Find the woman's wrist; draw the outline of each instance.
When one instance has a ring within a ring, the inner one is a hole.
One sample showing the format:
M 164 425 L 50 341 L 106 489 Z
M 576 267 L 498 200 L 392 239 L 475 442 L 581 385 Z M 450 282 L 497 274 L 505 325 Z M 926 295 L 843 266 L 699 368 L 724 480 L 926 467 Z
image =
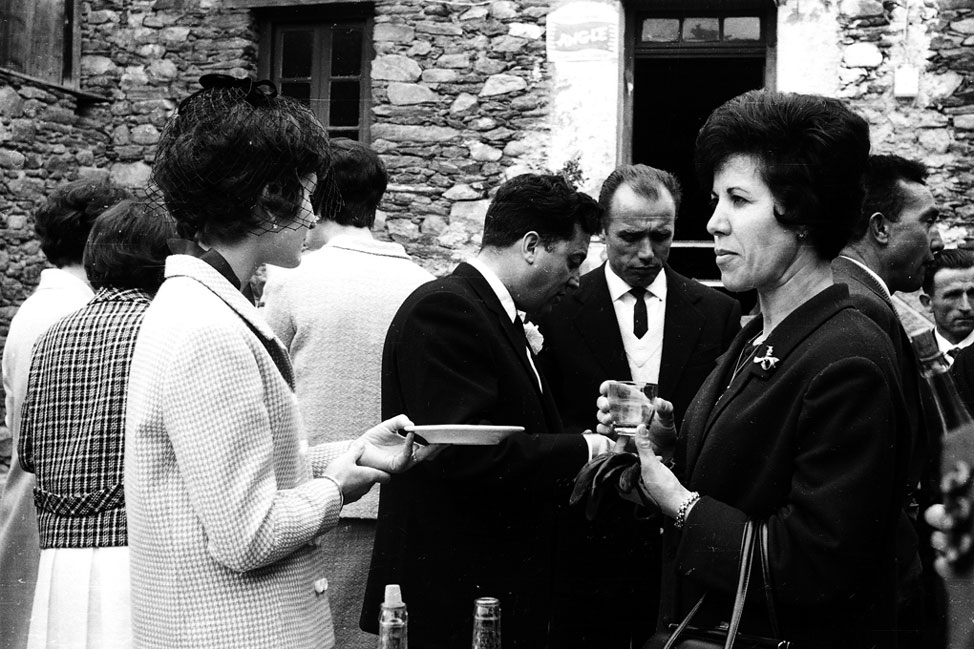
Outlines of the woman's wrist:
M 693 507 L 700 499 L 701 497 L 699 493 L 694 491 L 695 492 L 688 492 L 687 495 L 680 504 L 676 512 L 674 519 L 674 527 L 681 530 L 684 526 L 690 511 Z

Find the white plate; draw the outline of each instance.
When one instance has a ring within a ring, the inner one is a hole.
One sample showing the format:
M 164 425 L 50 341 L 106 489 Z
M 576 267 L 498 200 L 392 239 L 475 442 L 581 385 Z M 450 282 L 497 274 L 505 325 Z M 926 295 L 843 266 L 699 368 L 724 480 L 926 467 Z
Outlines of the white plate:
M 508 436 L 526 430 L 521 426 L 465 425 L 422 425 L 406 426 L 403 431 L 414 432 L 428 443 L 434 444 L 475 445 L 496 445 Z

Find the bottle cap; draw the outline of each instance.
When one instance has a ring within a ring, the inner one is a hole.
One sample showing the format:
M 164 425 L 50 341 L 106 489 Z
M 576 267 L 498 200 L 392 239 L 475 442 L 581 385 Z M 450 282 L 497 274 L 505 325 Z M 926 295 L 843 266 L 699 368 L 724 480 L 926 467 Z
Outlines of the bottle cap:
M 384 599 L 383 606 L 390 607 L 400 607 L 405 605 L 402 598 L 400 585 L 396 584 L 389 584 L 385 586 Z
M 501 608 L 499 599 L 492 597 L 482 597 L 476 599 L 474 603 L 474 617 L 477 619 L 499 619 L 501 614 Z
M 912 335 L 912 343 L 921 363 L 925 363 L 934 359 L 943 354 L 940 350 L 934 333 L 935 329 L 928 329 Z

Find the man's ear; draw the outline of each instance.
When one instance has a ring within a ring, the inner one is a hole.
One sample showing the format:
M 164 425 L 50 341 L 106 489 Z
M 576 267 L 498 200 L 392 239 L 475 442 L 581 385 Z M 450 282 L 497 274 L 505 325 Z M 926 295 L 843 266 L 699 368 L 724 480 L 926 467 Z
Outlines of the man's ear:
M 925 309 L 932 312 L 931 300 L 930 296 L 929 296 L 924 293 L 920 293 L 918 297 L 920 302 Z
M 521 250 L 524 258 L 529 264 L 533 264 L 537 255 L 538 251 L 542 244 L 541 245 L 540 235 L 535 231 L 530 231 L 524 234 L 521 241 Z
M 889 244 L 891 235 L 890 221 L 880 212 L 875 212 L 869 218 L 867 232 L 876 242 L 884 246 Z

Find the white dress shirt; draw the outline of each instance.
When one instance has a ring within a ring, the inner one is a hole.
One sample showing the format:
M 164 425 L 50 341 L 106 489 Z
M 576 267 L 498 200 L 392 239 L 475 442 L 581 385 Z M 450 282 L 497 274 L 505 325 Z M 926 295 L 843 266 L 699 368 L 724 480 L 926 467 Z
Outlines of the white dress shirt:
M 642 338 L 637 338 L 633 332 L 634 312 L 636 297 L 629 291 L 633 288 L 621 278 L 606 263 L 605 272 L 609 293 L 613 304 L 633 381 L 658 383 L 662 351 L 667 287 L 665 271 L 661 270 L 652 283 L 647 287 L 642 299 L 646 302 L 648 330 Z
M 948 352 L 954 349 L 963 349 L 974 343 L 974 330 L 968 336 L 958 343 L 952 343 L 940 334 L 939 329 L 935 329 L 935 337 L 940 350 L 943 354 L 949 365 L 952 365 L 955 360 Z

